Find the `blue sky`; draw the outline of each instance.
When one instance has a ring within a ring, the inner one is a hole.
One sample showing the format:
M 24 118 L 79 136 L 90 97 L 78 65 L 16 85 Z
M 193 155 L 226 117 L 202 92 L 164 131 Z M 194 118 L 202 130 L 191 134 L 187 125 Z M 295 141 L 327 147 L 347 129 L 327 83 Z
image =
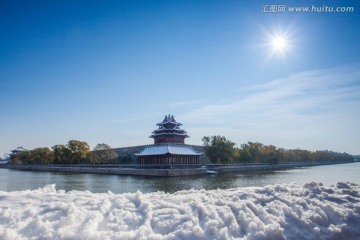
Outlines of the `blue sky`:
M 19 146 L 31 149 L 38 147 L 49 147 L 75 139 L 86 141 L 93 147 L 98 143 L 104 142 L 116 147 L 149 144 L 153 139 L 147 138 L 166 114 L 173 114 L 178 121 L 183 123 L 190 136 L 186 143 L 201 144 L 201 138 L 206 135 L 223 135 L 239 144 L 249 141 L 257 141 L 286 148 L 301 148 L 311 150 L 321 150 L 328 149 L 355 154 L 360 154 L 360 46 L 360 3 L 356 1 L 285 1 L 286 6 L 337 6 L 354 7 L 354 12 L 332 13 L 327 12 L 297 13 L 286 11 L 282 13 L 263 13 L 263 5 L 277 5 L 285 2 L 271 1 L 134 1 L 1 1 L 0 9 L 0 156 Z M 281 52 L 273 50 L 270 38 L 276 34 L 286 37 L 287 47 Z

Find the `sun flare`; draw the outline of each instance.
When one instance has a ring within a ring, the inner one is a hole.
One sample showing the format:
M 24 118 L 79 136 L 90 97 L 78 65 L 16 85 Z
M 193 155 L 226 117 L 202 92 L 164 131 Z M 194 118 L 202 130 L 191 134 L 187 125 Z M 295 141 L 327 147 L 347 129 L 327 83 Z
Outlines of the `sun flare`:
M 274 50 L 278 51 L 282 51 L 286 50 L 286 49 L 288 45 L 286 38 L 285 38 L 281 36 L 276 36 L 278 37 L 273 37 L 271 43 Z
M 293 45 L 294 43 L 291 32 L 283 30 L 283 31 L 277 30 L 279 31 L 272 31 L 266 32 L 265 41 L 264 47 L 267 49 L 268 57 L 269 58 L 274 58 L 272 57 L 279 58 L 277 57 L 284 58 L 288 58 L 289 56 L 293 51 Z

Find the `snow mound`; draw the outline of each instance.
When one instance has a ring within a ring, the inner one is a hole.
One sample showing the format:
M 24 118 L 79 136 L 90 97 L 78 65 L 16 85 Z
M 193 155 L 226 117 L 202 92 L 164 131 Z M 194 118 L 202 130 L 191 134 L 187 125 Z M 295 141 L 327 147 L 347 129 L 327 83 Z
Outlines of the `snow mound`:
M 0 192 L 0 239 L 157 239 L 317 239 L 360 239 L 360 186 L 352 183 L 339 183 L 334 186 L 327 187 L 319 183 L 312 182 L 301 186 L 294 184 L 287 184 L 268 186 L 261 188 L 241 188 L 222 190 L 186 190 L 170 194 L 159 192 L 143 194 L 139 191 L 135 193 L 115 194 L 110 192 L 97 194 L 86 191 L 70 191 L 56 190 L 55 185 L 48 185 L 41 189 L 12 192 Z

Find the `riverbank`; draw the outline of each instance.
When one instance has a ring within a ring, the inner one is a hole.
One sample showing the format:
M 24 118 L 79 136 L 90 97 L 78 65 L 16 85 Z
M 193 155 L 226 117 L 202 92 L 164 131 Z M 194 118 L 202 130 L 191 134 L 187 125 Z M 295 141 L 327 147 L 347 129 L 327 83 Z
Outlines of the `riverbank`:
M 27 171 L 35 171 L 54 172 L 77 173 L 89 173 L 100 174 L 119 175 L 142 176 L 154 176 L 163 177 L 182 176 L 197 175 L 206 174 L 206 168 L 197 168 L 175 169 L 164 169 L 148 168 L 144 169 L 132 167 L 112 166 L 108 167 L 100 166 L 48 166 L 49 165 L 43 166 L 35 165 L 37 166 L 27 165 L 23 165 L 17 166 L 8 165 L 0 167 L 14 170 Z
M 317 163 L 311 163 L 297 162 L 295 163 L 262 164 L 247 164 L 225 165 L 184 165 L 174 166 L 154 165 L 150 166 L 130 165 L 100 165 L 96 166 L 92 165 L 72 165 L 68 166 L 62 165 L 63 166 L 47 165 L 1 165 L 0 167 L 10 169 L 24 171 L 33 171 L 56 172 L 79 173 L 88 173 L 101 174 L 120 175 L 143 176 L 174 177 L 177 176 L 204 175 L 209 173 L 209 172 L 218 174 L 234 172 L 266 171 L 276 170 L 293 169 L 291 168 L 308 167 L 322 165 L 327 165 L 329 164 Z

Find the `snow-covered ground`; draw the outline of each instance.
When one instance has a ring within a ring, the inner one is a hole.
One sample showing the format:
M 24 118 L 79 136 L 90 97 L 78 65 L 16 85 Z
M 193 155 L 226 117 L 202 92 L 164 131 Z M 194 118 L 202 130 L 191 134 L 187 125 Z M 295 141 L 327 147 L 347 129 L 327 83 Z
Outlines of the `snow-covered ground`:
M 301 186 L 295 184 L 289 185 L 274 185 L 261 188 L 240 188 L 224 190 L 188 190 L 170 194 L 159 192 L 144 194 L 140 192 L 120 194 L 106 193 L 95 193 L 79 191 L 66 192 L 62 190 L 56 190 L 55 185 L 48 185 L 41 189 L 13 192 L 0 192 L 0 239 L 157 239 L 316 239 L 360 239 L 360 185 L 345 183 L 339 183 L 335 186 L 326 187 L 319 183 L 312 182 Z

